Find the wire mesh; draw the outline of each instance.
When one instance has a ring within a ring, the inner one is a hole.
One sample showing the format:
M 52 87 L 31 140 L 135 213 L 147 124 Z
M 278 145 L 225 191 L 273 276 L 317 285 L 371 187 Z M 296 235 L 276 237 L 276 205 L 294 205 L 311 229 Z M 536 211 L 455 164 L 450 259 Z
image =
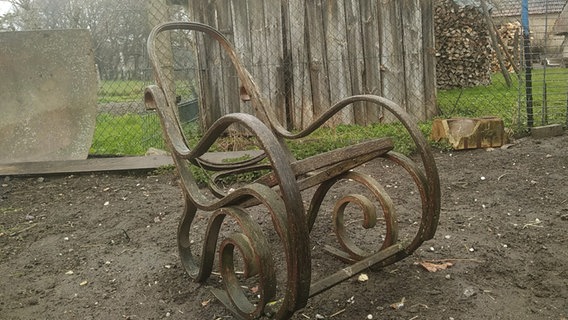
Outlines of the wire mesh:
M 522 0 L 500 0 L 470 1 L 462 0 L 408 1 L 324 0 L 248 1 L 226 0 L 221 1 L 99 0 L 81 4 L 75 1 L 56 6 L 54 1 L 35 0 L 29 13 L 21 7 L 17 16 L 3 16 L 0 27 L 6 30 L 73 28 L 87 28 L 91 31 L 100 80 L 97 125 L 91 151 L 95 155 L 144 154 L 149 147 L 164 148 L 158 119 L 154 112 L 143 109 L 143 89 L 154 81 L 146 50 L 146 40 L 151 28 L 161 22 L 179 20 L 203 22 L 220 30 L 234 45 L 239 55 L 283 125 L 291 129 L 303 128 L 340 98 L 355 94 L 378 94 L 393 100 L 407 109 L 417 121 L 426 121 L 435 117 L 471 117 L 500 116 L 513 133 L 522 133 L 532 126 L 568 122 L 568 32 L 560 21 L 567 18 L 566 0 L 529 1 L 529 38 L 524 41 L 520 15 Z M 201 122 L 210 123 L 223 114 L 237 111 L 252 112 L 250 106 L 239 102 L 238 81 L 230 71 L 230 64 L 213 45 L 204 43 L 183 32 L 172 32 L 160 45 L 170 55 L 172 78 L 176 89 L 174 93 L 182 121 L 189 123 Z M 377 123 L 391 120 L 382 111 L 362 105 L 355 105 L 334 118 L 330 125 Z

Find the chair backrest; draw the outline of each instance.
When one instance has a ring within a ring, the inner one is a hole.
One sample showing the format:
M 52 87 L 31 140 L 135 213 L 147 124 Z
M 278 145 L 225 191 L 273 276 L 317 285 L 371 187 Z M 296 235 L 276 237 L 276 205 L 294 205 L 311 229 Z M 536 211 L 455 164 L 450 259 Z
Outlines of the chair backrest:
M 148 38 L 147 45 L 149 57 L 154 71 L 156 83 L 161 89 L 164 92 L 169 108 L 175 109 L 176 104 L 174 92 L 174 88 L 171 87 L 173 82 L 168 81 L 166 71 L 161 65 L 158 45 L 162 45 L 157 40 L 159 34 L 166 31 L 175 30 L 188 30 L 203 33 L 217 41 L 232 63 L 237 74 L 240 84 L 240 91 L 240 98 L 245 101 L 250 101 L 255 113 L 254 115 L 270 127 L 274 131 L 286 135 L 290 133 L 279 123 L 276 116 L 272 110 L 267 108 L 258 88 L 251 75 L 240 60 L 234 48 L 224 35 L 214 28 L 204 24 L 192 22 L 168 22 L 156 26 L 151 32 Z

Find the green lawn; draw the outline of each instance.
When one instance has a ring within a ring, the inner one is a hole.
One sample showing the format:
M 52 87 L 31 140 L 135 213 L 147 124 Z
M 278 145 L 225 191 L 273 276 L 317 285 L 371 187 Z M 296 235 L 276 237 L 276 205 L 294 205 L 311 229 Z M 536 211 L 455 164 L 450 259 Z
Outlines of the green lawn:
M 107 80 L 103 80 L 100 85 L 98 96 L 98 103 L 121 102 L 139 101 L 143 95 L 144 89 L 146 86 L 148 84 L 142 81 L 131 80 L 127 81 L 119 80 L 113 81 Z
M 97 116 L 97 122 L 92 145 L 90 150 L 90 154 L 105 155 L 143 155 L 151 147 L 164 149 L 164 143 L 159 120 L 157 115 L 152 113 L 142 114 L 113 115 L 106 113 L 102 113 Z
M 123 102 L 140 101 L 144 94 L 144 90 L 147 85 L 151 84 L 150 82 L 146 82 L 139 80 L 103 80 L 100 84 L 98 95 L 98 103 Z M 188 80 L 180 80 L 176 82 L 176 94 L 183 97 L 187 97 L 192 95 L 192 86 Z
M 497 116 L 503 118 L 506 126 L 517 132 L 526 130 L 526 118 L 524 80 L 513 75 L 513 86 L 507 87 L 501 74 L 494 74 L 491 85 L 462 89 L 438 90 L 438 105 L 441 111 L 441 117 L 468 117 Z M 102 113 L 97 116 L 97 124 L 90 154 L 109 155 L 143 155 L 149 147 L 164 148 L 164 143 L 158 118 L 154 113 L 140 114 L 113 115 L 108 113 Z M 567 123 L 568 69 L 562 68 L 550 68 L 544 73 L 543 69 L 533 69 L 533 103 L 534 125 L 543 124 L 543 114 L 550 123 Z M 398 136 L 397 147 L 400 151 L 407 152 L 412 148 L 407 136 L 400 133 L 401 127 L 380 125 L 365 127 L 341 125 L 333 129 L 322 129 L 311 140 L 307 139 L 290 146 L 300 158 L 302 157 L 373 136 L 388 134 Z M 146 84 L 141 81 L 104 81 L 99 92 L 99 103 L 111 102 L 140 101 Z M 188 83 L 176 82 L 178 93 L 185 95 L 190 95 Z M 422 124 L 423 131 L 428 134 L 429 124 Z M 194 127 L 189 127 L 193 135 L 197 134 Z M 546 77 L 546 97 L 543 89 Z M 542 108 L 546 99 L 547 108 Z M 216 147 L 222 149 L 221 145 Z
M 443 90 L 438 90 L 438 105 L 442 112 L 442 117 L 461 117 L 498 116 L 503 118 L 506 125 L 514 129 L 526 127 L 526 102 L 524 73 L 521 79 L 513 74 L 512 77 L 513 83 L 511 87 L 507 87 L 502 74 L 493 74 L 491 85 L 471 88 Z M 548 68 L 545 75 L 544 69 L 534 69 L 532 74 L 533 94 L 533 113 L 536 125 L 542 124 L 543 118 L 543 101 L 547 101 L 545 110 L 548 115 L 547 123 L 566 123 L 566 114 L 568 94 L 568 68 Z M 546 83 L 546 97 L 544 93 L 544 83 Z

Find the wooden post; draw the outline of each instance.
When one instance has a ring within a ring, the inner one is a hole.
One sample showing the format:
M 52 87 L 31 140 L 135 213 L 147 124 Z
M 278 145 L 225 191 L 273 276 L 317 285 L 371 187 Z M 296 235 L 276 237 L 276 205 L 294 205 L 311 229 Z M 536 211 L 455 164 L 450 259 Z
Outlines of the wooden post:
M 481 5 L 486 23 L 488 32 L 494 49 L 496 53 L 497 59 L 501 70 L 507 85 L 507 87 L 511 87 L 512 81 L 507 69 L 506 69 L 504 64 L 503 59 L 500 48 L 497 42 L 495 31 L 493 24 L 486 5 L 485 0 L 481 0 Z
M 423 60 L 424 102 L 425 113 L 426 119 L 431 119 L 440 112 L 437 106 L 436 77 L 436 50 L 434 32 L 434 0 L 420 0 L 422 15 L 422 36 Z

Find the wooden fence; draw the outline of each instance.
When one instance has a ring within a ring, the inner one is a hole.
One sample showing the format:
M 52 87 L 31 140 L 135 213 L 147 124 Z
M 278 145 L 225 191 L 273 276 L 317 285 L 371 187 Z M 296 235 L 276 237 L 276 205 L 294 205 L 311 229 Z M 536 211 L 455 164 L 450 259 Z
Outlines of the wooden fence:
M 283 124 L 289 128 L 302 129 L 337 100 L 348 95 L 369 93 L 381 95 L 400 104 L 418 120 L 426 120 L 436 114 L 435 61 L 432 0 L 312 0 L 308 1 L 298 0 L 267 1 L 261 0 L 189 0 L 190 20 L 215 26 L 230 40 Z M 200 98 L 203 119 L 207 125 L 224 113 L 239 111 L 250 111 L 239 99 L 237 79 L 219 48 L 211 43 L 202 43 L 197 48 L 201 87 Z M 364 106 L 357 106 L 335 117 L 334 123 L 365 124 L 389 120 L 379 109 Z

